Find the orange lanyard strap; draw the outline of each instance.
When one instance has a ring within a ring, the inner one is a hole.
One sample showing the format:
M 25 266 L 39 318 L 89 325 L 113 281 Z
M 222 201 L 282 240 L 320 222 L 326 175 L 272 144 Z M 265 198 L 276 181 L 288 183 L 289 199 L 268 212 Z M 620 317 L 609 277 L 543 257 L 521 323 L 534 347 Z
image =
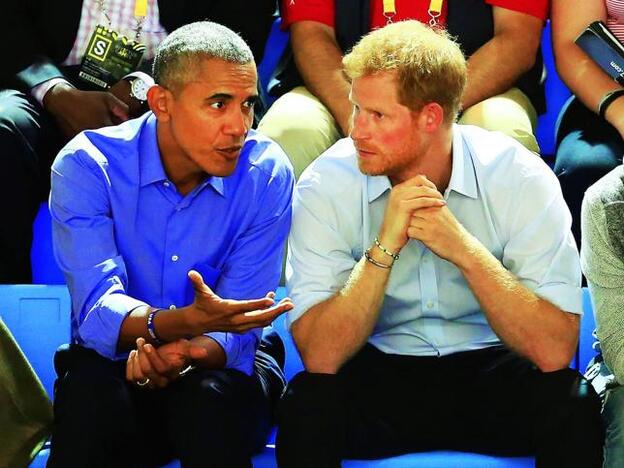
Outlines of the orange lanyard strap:
M 134 15 L 136 19 L 135 36 L 135 41 L 138 41 L 141 35 L 144 20 L 147 15 L 148 0 L 135 0 Z M 97 2 L 100 9 L 102 13 L 106 19 L 110 29 L 112 22 L 105 4 L 104 0 L 98 0 Z
M 393 18 L 396 14 L 396 9 L 395 0 L 383 0 L 383 14 L 387 21 L 387 25 L 393 22 Z
M 443 3 L 443 0 L 430 0 L 428 12 L 430 16 L 429 26 L 433 27 L 438 24 L 438 19 L 441 15 Z
M 430 18 L 429 25 L 433 27 L 438 24 L 438 19 L 441 15 L 443 3 L 444 0 L 430 0 L 429 5 L 428 11 Z M 386 19 L 388 24 L 392 23 L 393 19 L 396 14 L 396 7 L 395 0 L 383 0 L 383 14 Z

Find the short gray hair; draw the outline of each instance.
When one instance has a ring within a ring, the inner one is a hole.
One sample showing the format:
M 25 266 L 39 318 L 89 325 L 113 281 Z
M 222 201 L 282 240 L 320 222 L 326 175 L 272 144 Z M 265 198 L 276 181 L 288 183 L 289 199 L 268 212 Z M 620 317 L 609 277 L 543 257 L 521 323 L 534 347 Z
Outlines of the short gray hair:
M 237 64 L 246 64 L 254 61 L 253 55 L 249 47 L 239 35 L 225 26 L 210 21 L 201 21 L 188 24 L 173 31 L 159 46 L 153 62 L 153 77 L 156 83 L 168 88 L 181 84 L 189 72 L 193 70 L 199 59 L 218 59 Z

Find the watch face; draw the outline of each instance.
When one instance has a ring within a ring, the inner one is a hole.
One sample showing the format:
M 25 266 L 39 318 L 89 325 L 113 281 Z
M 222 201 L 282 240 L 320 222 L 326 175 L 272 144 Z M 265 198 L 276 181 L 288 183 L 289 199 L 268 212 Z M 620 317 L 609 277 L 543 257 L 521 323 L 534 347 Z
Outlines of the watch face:
M 131 83 L 131 96 L 142 102 L 147 101 L 147 92 L 151 86 L 140 78 L 135 78 Z

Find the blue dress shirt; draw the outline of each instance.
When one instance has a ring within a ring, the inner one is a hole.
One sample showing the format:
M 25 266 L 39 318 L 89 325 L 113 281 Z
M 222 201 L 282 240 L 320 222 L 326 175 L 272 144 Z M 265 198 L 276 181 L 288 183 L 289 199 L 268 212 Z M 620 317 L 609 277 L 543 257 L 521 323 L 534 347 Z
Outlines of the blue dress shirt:
M 583 313 L 578 252 L 570 231 L 571 217 L 556 177 L 540 158 L 506 136 L 469 126 L 454 125 L 451 179 L 444 195 L 448 207 L 461 224 L 487 248 L 522 284 L 567 312 Z M 296 307 L 289 314 L 290 324 L 313 306 L 329 298 L 344 286 L 353 268 L 379 233 L 391 189 L 389 179 L 384 176 L 366 176 L 359 171 L 352 139 L 342 139 L 305 170 L 296 187 L 293 205 L 293 224 L 289 240 L 289 259 L 286 274 L 289 293 Z M 368 341 L 383 352 L 406 355 L 439 356 L 497 345 L 501 342 L 489 325 L 475 297 L 458 268 L 437 256 L 419 241 L 409 240 L 392 269 L 378 321 Z
M 280 276 L 284 244 L 290 227 L 292 194 L 294 178 L 288 159 L 276 143 L 252 131 L 248 135 L 234 173 L 226 178 L 209 176 L 189 194 L 182 196 L 164 172 L 157 141 L 155 116 L 150 113 L 116 127 L 81 133 L 64 147 L 52 166 L 52 189 L 50 198 L 55 256 L 66 277 L 72 300 L 72 339 L 110 359 L 124 359 L 128 353 L 117 353 L 118 336 L 123 319 L 132 309 L 145 304 L 160 308 L 174 308 L 191 304 L 195 296 L 186 272 L 194 268 L 202 274 L 206 283 L 221 297 L 233 299 L 260 298 L 277 287 Z M 261 331 L 257 329 L 243 334 L 207 333 L 224 348 L 227 359 L 226 366 L 250 374 Z

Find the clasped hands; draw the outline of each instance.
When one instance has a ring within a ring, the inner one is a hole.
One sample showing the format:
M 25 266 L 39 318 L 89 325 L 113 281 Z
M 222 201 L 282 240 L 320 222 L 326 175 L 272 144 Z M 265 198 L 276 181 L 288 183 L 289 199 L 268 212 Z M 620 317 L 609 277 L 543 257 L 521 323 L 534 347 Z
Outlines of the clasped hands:
M 192 335 L 200 337 L 189 340 L 185 339 L 175 340 L 156 347 L 139 337 L 136 341 L 138 347 L 130 352 L 126 365 L 126 379 L 140 386 L 151 388 L 163 388 L 180 377 L 180 373 L 195 361 L 200 360 L 209 363 L 224 362 L 225 357 L 220 346 L 209 337 L 200 336 L 204 333 L 215 331 L 242 333 L 252 329 L 267 326 L 276 318 L 293 307 L 292 301 L 287 297 L 275 304 L 274 292 L 269 292 L 264 298 L 251 300 L 238 300 L 222 299 L 207 286 L 198 272 L 191 270 L 188 275 L 195 289 L 195 298 L 193 304 L 179 310 L 193 331 Z M 206 342 L 213 346 L 205 346 Z
M 423 175 L 419 175 L 394 186 L 391 191 L 379 237 L 381 243 L 388 249 L 394 252 L 399 252 L 409 239 L 419 240 L 438 256 L 457 265 L 463 255 L 474 239 L 459 222 L 448 208 L 443 196 L 437 189 L 434 183 L 429 180 Z

